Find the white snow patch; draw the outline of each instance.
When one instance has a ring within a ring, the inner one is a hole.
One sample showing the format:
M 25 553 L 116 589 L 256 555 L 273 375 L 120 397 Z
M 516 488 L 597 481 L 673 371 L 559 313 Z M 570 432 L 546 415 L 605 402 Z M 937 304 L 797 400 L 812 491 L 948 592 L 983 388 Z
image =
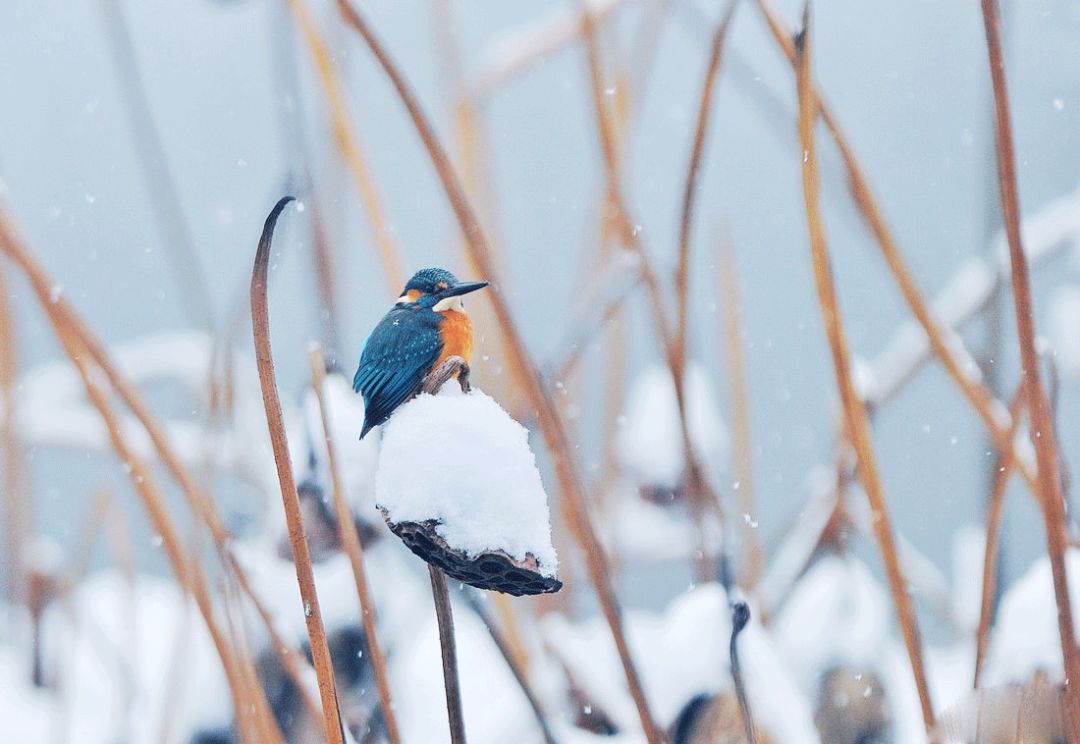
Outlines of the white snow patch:
M 669 370 L 666 366 L 654 365 L 639 375 L 631 389 L 625 411 L 626 420 L 617 437 L 616 446 L 621 463 L 637 484 L 670 489 L 677 488 L 685 467 L 681 429 L 675 387 Z M 687 422 L 691 442 L 707 473 L 714 473 L 723 469 L 727 447 L 727 433 L 708 378 L 700 365 L 691 364 L 687 366 L 685 390 Z
M 1064 376 L 1074 379 L 1080 378 L 1080 287 L 1070 285 L 1058 289 L 1052 299 L 1050 310 L 1050 333 L 1059 369 Z
M 1044 671 L 1052 682 L 1063 681 L 1063 664 L 1054 593 L 1049 559 L 1044 556 L 1034 562 L 1027 572 L 1009 588 L 1002 598 L 997 621 L 991 637 L 985 669 L 984 682 L 987 686 L 996 686 L 1012 682 L 1027 683 L 1036 671 Z M 1070 548 L 1066 555 L 1066 571 L 1069 581 L 1069 595 L 1075 608 L 1080 601 L 1080 551 Z
M 521 561 L 530 553 L 537 559 L 541 574 L 554 577 L 558 560 L 552 543 L 548 504 L 534 456 L 528 444 L 528 431 L 513 419 L 491 397 L 474 388 L 470 394 L 453 393 L 453 383 L 438 395 L 421 395 L 399 408 L 385 425 L 376 481 L 376 498 L 393 522 L 438 520 L 437 533 L 451 545 L 470 556 L 500 550 Z

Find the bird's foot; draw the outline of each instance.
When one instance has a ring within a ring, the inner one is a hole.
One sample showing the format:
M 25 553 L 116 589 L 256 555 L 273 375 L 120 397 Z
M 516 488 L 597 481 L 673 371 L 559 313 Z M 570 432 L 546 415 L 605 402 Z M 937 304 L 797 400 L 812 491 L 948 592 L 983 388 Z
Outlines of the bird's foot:
M 470 392 L 471 388 L 469 377 L 470 368 L 467 362 L 460 356 L 450 356 L 438 367 L 429 372 L 422 383 L 421 392 L 428 394 L 437 394 L 445 383 L 456 376 L 463 392 Z

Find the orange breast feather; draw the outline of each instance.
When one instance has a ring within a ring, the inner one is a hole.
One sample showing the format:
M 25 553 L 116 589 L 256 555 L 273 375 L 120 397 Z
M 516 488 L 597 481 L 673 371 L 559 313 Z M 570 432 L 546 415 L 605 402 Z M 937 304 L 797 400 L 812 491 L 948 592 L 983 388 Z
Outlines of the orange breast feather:
M 444 346 L 441 354 L 435 365 L 436 369 L 449 357 L 455 355 L 464 359 L 467 363 L 471 363 L 473 340 L 471 325 L 468 315 L 463 312 L 452 310 L 440 313 L 444 318 L 440 327 L 440 331 Z

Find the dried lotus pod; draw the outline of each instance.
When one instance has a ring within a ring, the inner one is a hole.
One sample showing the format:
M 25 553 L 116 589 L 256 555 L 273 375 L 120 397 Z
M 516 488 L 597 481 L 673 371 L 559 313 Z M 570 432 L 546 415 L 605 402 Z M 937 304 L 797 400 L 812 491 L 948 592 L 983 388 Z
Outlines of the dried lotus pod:
M 933 744 L 968 744 L 973 741 L 982 744 L 1058 744 L 1066 741 L 1062 711 L 1062 686 L 1037 679 L 1026 685 L 1015 684 L 978 690 L 940 716 L 930 739 Z
M 385 508 L 383 514 L 391 531 L 401 539 L 409 549 L 428 563 L 439 568 L 450 577 L 477 588 L 497 591 L 515 596 L 532 595 L 557 592 L 563 584 L 557 578 L 541 574 L 539 563 L 531 553 L 526 554 L 525 560 L 518 560 L 502 551 L 485 552 L 472 556 L 450 546 L 436 531 L 440 523 L 434 519 L 421 522 L 392 522 Z
M 712 695 L 703 694 L 694 698 L 684 707 L 671 727 L 669 738 L 674 744 L 746 744 L 747 740 L 742 715 L 739 704 L 733 691 Z M 760 728 L 756 727 L 757 744 L 770 744 L 771 739 L 762 732 Z

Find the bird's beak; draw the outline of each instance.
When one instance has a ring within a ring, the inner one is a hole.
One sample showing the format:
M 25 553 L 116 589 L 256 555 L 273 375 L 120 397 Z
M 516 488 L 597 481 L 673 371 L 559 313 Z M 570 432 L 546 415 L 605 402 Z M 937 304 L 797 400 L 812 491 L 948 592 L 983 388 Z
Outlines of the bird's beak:
M 458 283 L 453 286 L 448 288 L 440 293 L 443 298 L 458 296 L 470 293 L 481 289 L 488 286 L 490 282 L 484 281 L 477 281 L 475 282 L 462 282 Z

